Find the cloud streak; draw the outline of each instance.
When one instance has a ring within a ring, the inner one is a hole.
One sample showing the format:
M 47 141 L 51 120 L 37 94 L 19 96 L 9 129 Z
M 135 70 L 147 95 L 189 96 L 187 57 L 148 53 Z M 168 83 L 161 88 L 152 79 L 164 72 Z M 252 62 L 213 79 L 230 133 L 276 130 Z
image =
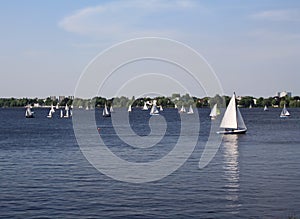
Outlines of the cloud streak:
M 252 18 L 255 19 L 259 20 L 278 21 L 300 21 L 300 10 L 298 9 L 284 9 L 282 10 L 268 10 L 259 12 L 251 15 Z

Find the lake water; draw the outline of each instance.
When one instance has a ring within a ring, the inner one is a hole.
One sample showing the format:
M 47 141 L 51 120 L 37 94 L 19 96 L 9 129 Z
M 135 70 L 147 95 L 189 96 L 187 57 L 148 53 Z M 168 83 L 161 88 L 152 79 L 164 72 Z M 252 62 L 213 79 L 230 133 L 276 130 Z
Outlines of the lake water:
M 248 129 L 247 134 L 238 136 L 225 136 L 216 156 L 204 169 L 198 169 L 198 163 L 206 141 L 210 124 L 209 109 L 200 109 L 201 129 L 196 147 L 189 159 L 177 171 L 158 181 L 138 184 L 116 181 L 97 171 L 86 159 L 81 152 L 73 132 L 71 119 L 59 119 L 57 111 L 53 119 L 46 119 L 48 109 L 35 109 L 35 119 L 24 119 L 25 109 L 0 109 L 0 218 L 145 218 L 287 218 L 291 216 L 300 216 L 300 109 L 289 109 L 292 116 L 286 119 L 279 119 L 280 109 L 271 109 L 267 113 L 260 109 L 240 109 Z M 120 156 L 126 153 L 125 159 L 131 159 L 137 162 L 145 162 L 157 159 L 170 151 L 179 135 L 178 128 L 180 121 L 175 110 L 167 109 L 161 114 L 166 116 L 169 125 L 165 137 L 153 151 L 148 151 L 142 156 L 116 137 L 109 118 L 97 117 L 97 123 L 101 130 L 101 135 L 112 151 Z M 148 113 L 135 109 L 130 115 L 133 130 L 140 135 L 146 135 L 150 133 Z M 90 110 L 81 113 L 92 113 Z

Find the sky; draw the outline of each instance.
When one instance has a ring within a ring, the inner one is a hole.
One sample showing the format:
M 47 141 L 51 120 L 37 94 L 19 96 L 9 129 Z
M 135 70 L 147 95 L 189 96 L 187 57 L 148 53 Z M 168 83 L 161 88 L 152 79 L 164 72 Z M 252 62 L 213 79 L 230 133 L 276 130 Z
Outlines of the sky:
M 45 1 L 33 0 L 22 1 L 12 0 L 2 0 L 0 4 L 0 26 L 1 30 L 0 51 L 0 97 L 46 97 L 52 95 L 74 95 L 75 89 L 82 73 L 88 64 L 100 53 L 114 45 L 123 41 L 143 37 L 160 37 L 175 40 L 185 44 L 192 48 L 204 57 L 214 71 L 226 95 L 231 95 L 234 90 L 239 95 L 263 96 L 264 97 L 273 96 L 279 91 L 291 91 L 293 95 L 300 95 L 300 61 L 300 1 L 283 0 L 229 0 L 225 1 L 217 0 L 208 1 L 178 0 L 154 0 L 142 1 L 136 0 L 100 1 L 84 0 L 86 1 L 58 0 Z M 201 96 L 201 92 L 193 89 L 192 95 Z

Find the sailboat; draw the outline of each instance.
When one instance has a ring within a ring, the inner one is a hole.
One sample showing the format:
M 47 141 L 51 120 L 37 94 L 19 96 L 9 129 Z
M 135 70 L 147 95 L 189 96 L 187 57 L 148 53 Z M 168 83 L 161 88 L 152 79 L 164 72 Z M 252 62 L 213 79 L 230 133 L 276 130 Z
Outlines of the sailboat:
M 65 113 L 64 118 L 69 118 L 69 108 L 67 104 L 66 103 L 65 109 Z
M 153 104 L 150 112 L 150 115 L 159 115 L 159 112 L 156 106 L 156 104 Z
M 114 110 L 111 104 L 110 109 L 110 113 L 114 113 Z
M 133 111 L 132 110 L 131 104 L 130 106 L 129 104 L 128 111 L 129 112 Z
M 34 112 L 31 111 L 31 106 L 27 106 L 25 114 L 26 119 L 27 118 L 34 118 L 34 114 L 33 116 Z
M 108 110 L 107 107 L 107 105 L 105 104 L 102 115 L 104 116 L 102 117 L 111 117 L 111 115 Z
M 194 114 L 194 112 L 192 106 L 193 105 L 190 105 L 189 110 L 187 113 L 188 114 Z
M 160 111 L 163 111 L 163 108 L 160 104 Z
M 242 134 L 246 133 L 247 129 L 242 116 L 236 102 L 236 97 L 235 93 L 234 93 L 228 105 L 223 118 L 220 125 L 220 128 L 224 128 L 225 130 L 217 132 L 217 133 L 222 134 Z
M 52 118 L 52 113 L 53 115 L 52 107 L 49 111 L 48 116 L 47 114 L 47 118 Z
M 179 107 L 175 104 L 174 107 L 176 109 Z
M 55 113 L 55 110 L 53 105 L 51 105 L 51 110 L 50 108 L 51 113 Z
M 280 115 L 281 118 L 285 118 L 289 116 L 290 116 L 290 114 L 288 110 L 287 111 L 286 106 L 284 103 L 284 107 Z
M 63 118 L 63 110 L 61 108 L 60 113 L 60 118 Z
M 183 104 L 179 112 L 180 113 L 185 113 L 186 111 L 185 106 L 184 108 Z
M 250 104 L 249 109 L 253 108 L 252 107 L 252 104 Z
M 56 109 L 59 109 L 59 104 L 57 102 Z
M 216 103 L 213 107 L 209 116 L 211 117 L 211 121 L 212 120 L 216 119 L 219 114 L 217 107 L 217 105 Z
M 87 105 L 85 109 L 85 110 L 89 110 L 89 106 Z
M 148 110 L 148 108 L 146 102 L 144 102 L 144 106 L 143 106 L 142 110 Z
M 264 111 L 268 111 L 268 108 L 266 104 L 264 107 Z

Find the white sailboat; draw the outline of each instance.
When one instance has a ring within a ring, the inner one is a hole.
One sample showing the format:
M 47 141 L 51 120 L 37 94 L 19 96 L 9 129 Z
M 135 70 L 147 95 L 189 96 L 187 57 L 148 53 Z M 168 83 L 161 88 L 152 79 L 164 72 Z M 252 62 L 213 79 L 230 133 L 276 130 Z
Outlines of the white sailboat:
M 114 113 L 114 110 L 111 104 L 110 109 L 110 113 Z
M 236 102 L 236 97 L 235 93 L 234 93 L 228 105 L 223 118 L 220 125 L 220 128 L 224 128 L 225 130 L 217 132 L 220 134 L 242 134 L 246 133 L 247 129 L 242 116 Z
M 266 104 L 264 107 L 264 111 L 268 111 L 268 108 Z
M 189 110 L 187 113 L 188 114 L 194 114 L 194 112 L 192 106 L 193 105 L 190 105 Z
M 146 102 L 144 102 L 144 106 L 143 106 L 142 110 L 148 110 L 148 107 Z
M 89 106 L 87 105 L 85 109 L 85 110 L 89 110 Z
M 56 109 L 59 109 L 59 104 L 57 102 Z
M 107 105 L 105 104 L 102 115 L 104 117 L 111 117 L 111 115 L 108 110 L 107 107 Z
M 160 104 L 160 111 L 163 111 L 163 108 Z
M 128 112 L 131 112 L 132 111 L 132 107 L 133 106 L 129 105 L 128 110 Z
M 53 105 L 51 105 L 51 110 L 50 108 L 51 113 L 55 113 L 55 110 Z
M 47 118 L 52 118 L 52 113 L 53 115 L 52 107 L 49 111 L 48 116 L 47 114 Z
M 65 113 L 64 118 L 69 118 L 69 108 L 67 104 L 66 103 L 65 109 Z
M 183 104 L 179 112 L 180 113 L 185 113 L 186 111 L 185 106 L 184 108 Z
M 175 104 L 174 107 L 176 109 L 179 107 Z
M 27 106 L 26 108 L 25 117 L 28 118 L 34 118 L 34 114 L 33 116 L 34 112 L 31 111 L 31 106 Z
M 211 121 L 212 120 L 216 119 L 219 114 L 218 112 L 217 105 L 216 103 L 213 107 L 209 116 L 211 117 Z
M 253 108 L 252 107 L 252 104 L 250 104 L 249 109 Z
M 153 104 L 150 112 L 150 115 L 159 115 L 159 112 L 156 106 L 156 104 Z
M 61 108 L 60 113 L 60 118 L 61 118 L 65 117 L 63 115 L 63 110 Z
M 289 116 L 290 116 L 290 114 L 288 110 L 287 111 L 286 106 L 284 103 L 284 107 L 280 115 L 281 118 L 285 118 Z

